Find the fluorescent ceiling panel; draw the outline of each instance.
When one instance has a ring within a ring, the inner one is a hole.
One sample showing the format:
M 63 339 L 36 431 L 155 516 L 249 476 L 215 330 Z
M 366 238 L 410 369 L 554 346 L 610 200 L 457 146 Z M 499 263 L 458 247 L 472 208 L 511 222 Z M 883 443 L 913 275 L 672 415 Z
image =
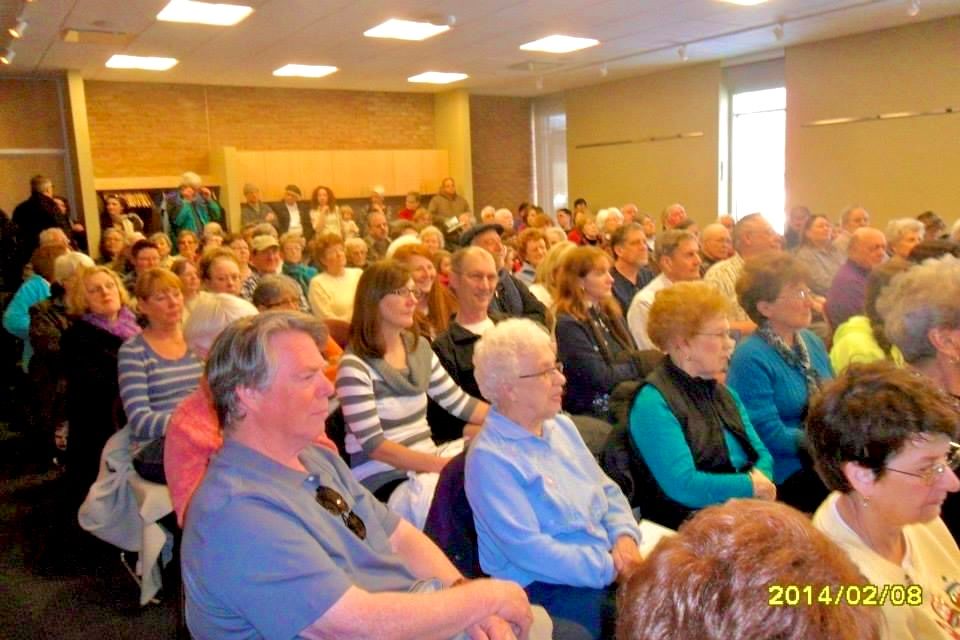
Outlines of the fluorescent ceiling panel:
M 164 21 L 201 24 L 219 26 L 231 26 L 240 22 L 252 13 L 252 7 L 241 5 L 201 2 L 194 0 L 171 0 L 167 6 L 157 14 L 157 20 Z
M 733 4 L 741 6 L 753 6 L 766 3 L 769 0 L 719 0 L 729 4 Z
M 292 77 L 321 78 L 332 74 L 339 70 L 336 66 L 314 65 L 288 64 L 273 71 L 273 76 L 284 77 Z
M 385 22 L 364 32 L 364 36 L 376 38 L 387 38 L 414 41 L 421 41 L 447 31 L 451 28 L 446 25 L 437 25 L 427 22 L 420 22 L 397 19 L 390 19 Z
M 598 45 L 600 41 L 590 38 L 583 38 L 556 34 L 541 39 L 523 44 L 519 48 L 525 51 L 534 51 L 552 53 L 567 53 L 584 49 Z
M 158 57 L 132 56 L 127 55 L 115 54 L 106 63 L 107 68 L 122 69 L 137 69 L 155 71 L 164 71 L 170 69 L 178 63 L 178 60 L 174 58 Z
M 466 74 L 460 73 L 450 73 L 444 72 L 428 71 L 408 78 L 408 82 L 415 83 L 446 84 L 459 81 L 470 77 Z

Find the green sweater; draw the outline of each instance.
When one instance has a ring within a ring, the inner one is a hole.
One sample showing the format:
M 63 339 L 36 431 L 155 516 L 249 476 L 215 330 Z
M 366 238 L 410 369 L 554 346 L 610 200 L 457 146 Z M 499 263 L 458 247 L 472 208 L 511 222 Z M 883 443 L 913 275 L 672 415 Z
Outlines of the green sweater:
M 868 363 L 880 360 L 892 359 L 899 368 L 904 364 L 901 352 L 894 345 L 889 356 L 885 353 L 875 339 L 868 316 L 858 315 L 850 318 L 839 326 L 834 334 L 833 345 L 829 354 L 832 366 L 837 376 L 841 373 L 852 363 Z

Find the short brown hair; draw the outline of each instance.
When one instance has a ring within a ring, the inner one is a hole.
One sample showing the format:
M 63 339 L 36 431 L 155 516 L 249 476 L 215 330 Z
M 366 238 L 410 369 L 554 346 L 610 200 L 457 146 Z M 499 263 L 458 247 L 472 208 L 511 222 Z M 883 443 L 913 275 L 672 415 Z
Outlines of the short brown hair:
M 956 437 L 960 419 L 950 398 L 928 381 L 894 365 L 887 360 L 865 364 L 851 364 L 842 375 L 827 384 L 811 403 L 806 422 L 806 431 L 818 473 L 828 488 L 846 493 L 853 490 L 842 470 L 844 464 L 851 461 L 873 470 L 878 478 L 884 474 L 887 461 L 899 452 L 910 439 L 925 434 L 945 434 L 952 439 Z
M 672 339 L 677 338 L 689 339 L 699 332 L 706 322 L 718 316 L 726 316 L 730 311 L 730 302 L 712 284 L 701 281 L 677 282 L 676 284 L 657 292 L 650 310 L 647 327 L 648 336 L 658 348 L 665 352 Z
M 183 284 L 179 277 L 170 270 L 163 268 L 153 268 L 139 275 L 136 281 L 135 290 L 136 297 L 140 299 L 146 299 L 155 293 L 170 289 L 175 289 L 183 293 Z
M 515 243 L 518 256 L 521 260 L 525 261 L 527 260 L 526 251 L 527 243 L 542 240 L 546 243 L 546 237 L 541 229 L 529 227 L 531 228 L 524 229 L 516 238 Z
M 240 268 L 239 259 L 234 250 L 225 246 L 220 246 L 204 252 L 199 264 L 199 274 L 202 280 L 207 281 L 210 276 L 210 271 L 215 261 L 222 259 L 232 260 Z
M 779 296 L 786 285 L 810 282 L 810 276 L 807 267 L 791 255 L 780 251 L 772 251 L 747 260 L 742 273 L 736 284 L 736 290 L 739 303 L 752 321 L 759 325 L 763 324 L 767 318 L 757 309 L 760 302 L 774 302 Z
M 339 234 L 327 232 L 314 238 L 312 242 L 312 254 L 314 262 L 322 265 L 325 252 L 330 248 L 335 246 L 344 244 L 344 240 Z
M 617 640 L 660 640 L 664 638 L 696 638 L 700 640 L 762 639 L 795 640 L 824 637 L 833 640 L 879 639 L 881 621 L 879 609 L 841 604 L 837 606 L 807 605 L 805 600 L 797 606 L 771 606 L 771 586 L 812 585 L 814 599 L 821 588 L 835 589 L 838 584 L 865 584 L 866 580 L 843 550 L 813 526 L 807 517 L 783 503 L 754 500 L 731 500 L 724 504 L 705 508 L 681 526 L 676 536 L 664 537 L 618 592 Z
M 353 353 L 362 358 L 383 358 L 385 351 L 385 347 L 381 334 L 381 321 L 379 307 L 379 302 L 387 295 L 399 288 L 404 287 L 411 278 L 411 272 L 407 266 L 393 259 L 379 261 L 368 267 L 361 276 L 358 283 L 355 298 L 357 302 L 354 306 L 351 322 L 349 343 Z M 418 335 L 414 326 L 413 335 Z

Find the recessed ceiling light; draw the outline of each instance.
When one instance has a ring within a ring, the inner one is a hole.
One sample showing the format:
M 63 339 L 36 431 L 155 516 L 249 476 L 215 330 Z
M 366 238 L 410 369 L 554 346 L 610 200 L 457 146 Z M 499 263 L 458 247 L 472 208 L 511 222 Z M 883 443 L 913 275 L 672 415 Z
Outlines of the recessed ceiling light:
M 390 19 L 385 22 L 364 32 L 364 36 L 376 38 L 388 38 L 412 41 L 421 41 L 447 31 L 451 28 L 446 25 L 437 25 L 427 22 L 421 22 L 398 19 Z
M 765 3 L 769 0 L 720 0 L 726 3 L 733 4 L 741 6 L 753 6 Z
M 288 64 L 273 71 L 273 76 L 284 77 L 294 77 L 321 78 L 337 72 L 338 68 L 334 66 L 315 65 Z
M 201 24 L 220 26 L 231 26 L 240 22 L 252 13 L 252 7 L 241 5 L 201 2 L 194 0 L 172 0 L 156 16 L 157 20 L 164 21 Z
M 459 73 L 451 73 L 443 72 L 430 71 L 409 77 L 407 82 L 416 83 L 447 84 L 465 79 L 469 77 L 467 74 Z
M 526 51 L 535 51 L 553 53 L 567 53 L 595 46 L 599 44 L 598 40 L 590 38 L 582 38 L 555 34 L 541 39 L 523 44 L 519 48 Z
M 137 69 L 155 71 L 165 71 L 175 66 L 178 62 L 176 58 L 135 56 L 115 54 L 105 63 L 108 68 L 123 69 Z

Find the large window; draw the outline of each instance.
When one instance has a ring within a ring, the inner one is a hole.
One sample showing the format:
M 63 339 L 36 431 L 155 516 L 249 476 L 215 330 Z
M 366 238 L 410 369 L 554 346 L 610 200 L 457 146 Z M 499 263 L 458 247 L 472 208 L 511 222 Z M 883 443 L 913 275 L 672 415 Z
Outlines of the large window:
M 550 216 L 558 208 L 568 206 L 566 135 L 566 115 L 562 98 L 548 96 L 534 101 L 532 110 L 533 128 L 535 191 L 537 202 Z
M 775 229 L 782 229 L 784 221 L 785 187 L 785 145 L 786 91 L 783 87 L 763 90 L 734 93 L 732 100 L 731 163 L 731 178 L 732 212 L 736 220 L 753 212 L 761 212 Z

